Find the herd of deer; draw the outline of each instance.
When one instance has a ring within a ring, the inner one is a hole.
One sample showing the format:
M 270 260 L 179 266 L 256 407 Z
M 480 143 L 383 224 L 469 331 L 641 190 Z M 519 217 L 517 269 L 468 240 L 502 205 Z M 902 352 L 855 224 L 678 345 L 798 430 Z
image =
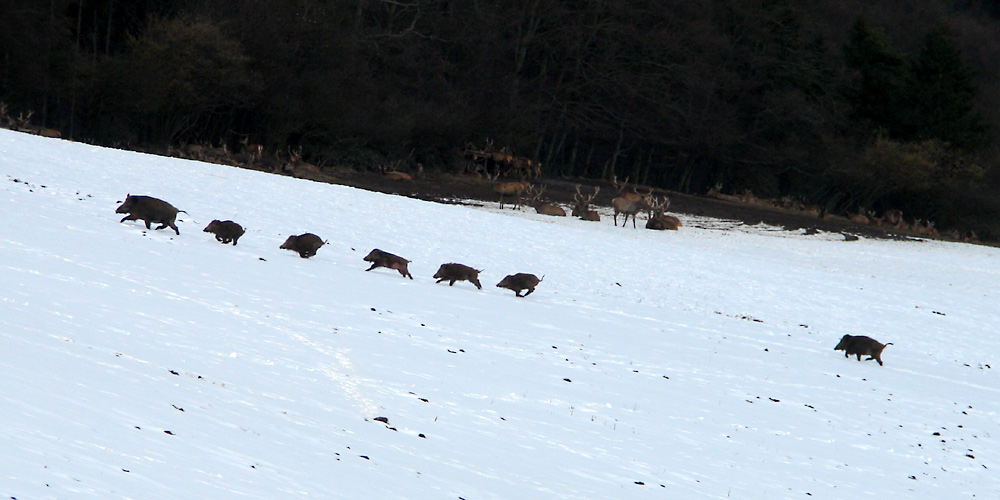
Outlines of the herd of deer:
M 524 157 L 514 155 L 509 147 L 496 148 L 492 140 L 487 138 L 485 147 L 481 149 L 475 148 L 471 143 L 467 143 L 462 154 L 469 161 L 472 168 L 469 172 L 479 175 L 526 179 L 535 178 L 541 176 L 541 164 L 537 161 Z
M 0 102 L 0 127 L 46 137 L 55 138 L 61 138 L 61 133 L 59 130 L 31 124 L 30 122 L 33 112 L 29 110 L 26 114 L 22 112 L 16 118 L 8 115 L 8 108 L 6 103 Z
M 617 227 L 617 217 L 624 214 L 623 229 L 631 216 L 633 223 L 633 227 L 637 228 L 636 218 L 637 214 L 644 211 L 649 214 L 645 228 L 656 230 L 677 230 L 683 225 L 677 217 L 665 214 L 671 202 L 666 196 L 654 197 L 651 189 L 645 193 L 639 193 L 634 186 L 630 192 L 626 192 L 628 178 L 623 183 L 613 177 L 613 183 L 619 194 L 610 201 L 614 212 L 614 223 Z M 523 181 L 498 182 L 498 175 L 491 175 L 490 179 L 495 193 L 499 195 L 500 208 L 504 209 L 504 199 L 513 200 L 513 209 L 519 209 L 523 198 L 540 214 L 545 215 L 566 217 L 566 211 L 558 205 L 540 200 L 545 190 L 545 186 L 539 186 Z M 587 221 L 600 222 L 600 216 L 597 211 L 591 209 L 590 205 L 599 192 L 601 187 L 596 186 L 593 193 L 585 195 L 581 191 L 581 186 L 577 183 L 571 215 Z
M 500 208 L 503 209 L 505 197 L 513 201 L 514 209 L 519 209 L 524 196 L 539 215 L 566 216 L 566 211 L 554 203 L 541 201 L 545 188 L 525 181 L 497 182 L 505 171 L 518 173 L 517 177 L 524 179 L 540 176 L 540 164 L 529 159 L 513 156 L 507 148 L 496 149 L 489 140 L 485 149 L 477 150 L 468 144 L 464 153 L 466 157 L 484 164 L 495 193 L 499 195 Z M 275 152 L 275 162 L 265 161 L 263 145 L 249 143 L 248 138 L 243 138 L 239 152 L 232 152 L 224 145 L 216 147 L 193 143 L 186 144 L 178 148 L 169 147 L 166 154 L 189 159 L 249 168 L 266 165 L 265 170 L 300 176 L 321 173 L 318 167 L 302 159 L 301 148 L 297 150 L 288 149 L 287 159 Z M 634 186 L 630 192 L 625 192 L 628 179 L 621 183 L 613 177 L 613 183 L 619 194 L 611 200 L 616 227 L 618 214 L 624 214 L 623 228 L 631 215 L 635 229 L 637 213 L 648 211 L 646 229 L 663 230 L 677 230 L 683 225 L 678 218 L 665 214 L 670 204 L 669 197 L 653 197 L 651 189 L 642 195 Z M 884 211 L 881 217 L 869 210 L 848 214 L 847 219 L 857 224 L 871 225 L 914 233 L 920 236 L 941 237 L 932 220 L 916 219 L 911 223 L 904 220 L 901 210 L 893 209 Z M 706 193 L 711 198 L 747 204 L 760 204 L 810 213 L 825 219 L 837 217 L 822 211 L 817 207 L 787 197 L 776 200 L 760 200 L 748 189 L 737 195 L 722 194 L 722 184 L 717 184 Z M 9 115 L 7 105 L 0 101 L 0 127 L 47 137 L 61 138 L 60 130 L 30 124 L 32 110 L 15 117 Z M 577 185 L 571 214 L 583 220 L 599 222 L 601 216 L 589 206 L 600 190 L 598 185 L 590 195 L 581 194 L 581 186 Z M 963 232 L 952 228 L 943 235 L 955 241 L 978 242 L 978 238 L 974 231 Z M 393 180 L 413 180 L 410 175 L 395 169 L 387 170 L 383 168 L 380 175 Z M 499 165 L 490 173 L 489 164 Z
M 818 206 L 812 205 L 787 197 L 775 200 L 759 199 L 749 190 L 744 190 L 741 194 L 731 195 L 721 193 L 722 184 L 717 184 L 707 192 L 707 197 L 733 202 L 748 204 L 762 205 L 808 213 L 826 220 L 833 219 L 844 219 L 857 224 L 873 226 L 913 233 L 919 236 L 934 237 L 942 236 L 935 227 L 935 222 L 928 219 L 916 218 L 911 222 L 905 221 L 902 210 L 896 209 L 885 210 L 880 217 L 873 210 L 861 210 L 847 215 L 846 219 L 823 211 Z M 963 232 L 954 228 L 942 234 L 955 241 L 972 242 L 978 242 L 978 237 L 974 231 Z

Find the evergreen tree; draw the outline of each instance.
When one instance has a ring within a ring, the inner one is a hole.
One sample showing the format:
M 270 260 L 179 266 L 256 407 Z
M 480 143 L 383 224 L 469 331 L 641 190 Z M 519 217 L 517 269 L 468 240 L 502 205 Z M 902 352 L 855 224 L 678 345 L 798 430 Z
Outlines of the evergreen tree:
M 906 138 L 906 101 L 905 97 L 906 69 L 905 58 L 893 48 L 881 30 L 869 27 L 867 20 L 863 17 L 859 17 L 851 28 L 849 38 L 843 49 L 846 64 L 857 73 L 855 80 L 847 90 L 847 97 L 853 108 L 854 117 L 868 121 L 874 129 L 880 130 L 894 138 Z
M 926 35 L 919 53 L 912 65 L 908 75 L 907 90 L 909 117 L 907 126 L 914 140 L 940 139 L 962 149 L 972 149 L 983 142 L 986 129 L 983 118 L 973 112 L 977 91 L 970 71 L 963 60 L 961 51 L 947 27 L 941 24 Z

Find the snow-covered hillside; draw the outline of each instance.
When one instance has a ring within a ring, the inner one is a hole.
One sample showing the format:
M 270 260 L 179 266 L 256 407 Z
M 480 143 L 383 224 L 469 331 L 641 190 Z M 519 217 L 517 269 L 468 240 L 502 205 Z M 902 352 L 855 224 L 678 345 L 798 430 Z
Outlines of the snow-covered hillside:
M 1000 252 L 994 248 L 937 242 L 859 241 L 687 218 L 680 232 L 656 232 L 506 210 L 436 204 L 250 171 L 83 145 L 0 130 L 0 498 L 41 499 L 605 499 L 1000 498 L 1000 338 L 997 334 Z M 128 193 L 156 196 L 180 207 L 180 235 L 121 220 L 115 209 Z M 832 347 L 847 333 L 893 342 L 882 355 L 885 365 L 848 359 Z M 413 281 L 385 268 L 367 272 L 363 257 L 374 247 L 409 258 Z M 481 268 L 482 291 L 466 282 L 435 284 L 431 276 L 446 261 Z M 311 259 L 277 248 L 290 235 L 309 231 L 330 241 Z M 237 246 L 220 244 L 201 229 L 213 219 L 233 219 L 248 229 Z M 516 271 L 545 276 L 535 293 L 524 299 L 492 285 Z

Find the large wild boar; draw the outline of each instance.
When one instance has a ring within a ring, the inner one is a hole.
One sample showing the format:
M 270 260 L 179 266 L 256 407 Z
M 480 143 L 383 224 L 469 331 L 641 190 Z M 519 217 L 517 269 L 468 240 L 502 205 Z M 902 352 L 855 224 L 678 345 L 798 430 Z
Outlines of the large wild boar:
M 398 256 L 375 248 L 362 260 L 373 263 L 366 271 L 370 271 L 378 267 L 383 267 L 391 269 L 396 269 L 399 273 L 405 277 L 413 278 L 409 272 L 407 266 L 410 261 Z
M 518 273 L 516 274 L 507 276 L 499 283 L 496 286 L 514 291 L 517 297 L 525 297 L 533 292 L 535 288 L 544 278 L 540 279 L 536 275 L 525 273 Z M 521 291 L 526 289 L 529 291 L 522 296 Z
M 230 220 L 222 221 L 215 219 L 202 231 L 212 233 L 218 241 L 224 244 L 232 242 L 233 246 L 237 245 L 238 239 L 244 234 L 244 230 L 242 226 Z
M 483 289 L 477 275 L 482 271 L 465 265 L 456 263 L 447 263 L 441 265 L 433 277 L 437 279 L 436 284 L 448 279 L 450 287 L 457 281 L 468 281 L 475 285 L 479 290 Z
M 128 220 L 144 220 L 147 229 L 151 229 L 151 223 L 162 224 L 154 229 L 158 230 L 167 227 L 173 228 L 178 236 L 179 231 L 175 223 L 177 213 L 183 211 L 162 200 L 149 196 L 128 194 L 126 200 L 116 209 L 116 213 L 124 213 L 129 214 L 119 222 L 124 222 Z
M 846 333 L 834 349 L 845 351 L 845 358 L 855 354 L 860 362 L 862 356 L 870 356 L 864 361 L 875 359 L 881 367 L 883 363 L 880 356 L 885 346 L 894 344 L 890 343 L 882 344 L 876 340 L 866 336 L 853 336 Z
M 280 247 L 280 249 L 288 249 L 299 253 L 300 257 L 304 258 L 308 258 L 315 255 L 318 249 L 326 243 L 320 237 L 312 233 L 305 233 L 300 235 L 289 236 L 286 240 Z

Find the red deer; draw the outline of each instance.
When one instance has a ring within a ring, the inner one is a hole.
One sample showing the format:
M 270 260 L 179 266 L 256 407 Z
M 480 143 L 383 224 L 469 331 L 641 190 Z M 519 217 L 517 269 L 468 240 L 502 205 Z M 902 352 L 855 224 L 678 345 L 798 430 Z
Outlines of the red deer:
M 934 237 L 938 236 L 938 231 L 934 227 L 936 222 L 928 220 L 924 221 L 918 219 L 914 224 L 912 229 L 916 234 L 924 236 Z
M 380 173 L 382 177 L 393 180 L 400 180 L 413 181 L 412 176 L 406 173 L 402 172 L 398 170 L 398 166 L 399 162 L 398 161 L 391 164 L 391 169 L 387 169 L 384 165 L 379 167 Z
M 223 221 L 217 220 L 213 220 L 202 232 L 213 233 L 218 241 L 224 244 L 232 242 L 233 246 L 237 245 L 238 240 L 244 233 L 244 228 L 237 223 L 230 220 Z
M 128 194 L 126 200 L 116 209 L 116 213 L 124 213 L 129 214 L 119 222 L 124 222 L 128 220 L 143 220 L 147 229 L 151 228 L 151 223 L 157 223 L 161 224 L 156 230 L 168 227 L 173 228 L 178 236 L 179 231 L 175 223 L 177 213 L 183 211 L 162 200 L 148 196 Z
M 449 286 L 453 286 L 456 281 L 468 281 L 475 285 L 478 289 L 482 289 L 478 276 L 481 271 L 465 265 L 456 263 L 447 263 L 441 265 L 433 277 L 437 279 L 436 284 L 445 281 L 449 281 Z
M 533 186 L 529 186 L 526 191 L 528 197 L 532 206 L 533 206 L 538 214 L 553 216 L 558 216 L 565 217 L 566 213 L 564 209 L 554 204 L 540 201 L 540 197 L 544 192 L 545 186 L 538 187 L 537 189 Z
M 243 149 L 242 153 L 245 165 L 251 167 L 259 160 L 263 157 L 263 145 L 249 143 L 249 136 L 239 139 Z
M 857 224 L 863 224 L 867 225 L 869 223 L 869 219 L 866 216 L 859 212 L 860 213 L 853 213 L 848 216 L 849 220 Z
M 853 336 L 848 334 L 843 336 L 840 341 L 834 349 L 845 351 L 845 358 L 855 354 L 860 362 L 862 356 L 869 356 L 865 361 L 875 359 L 881 367 L 883 363 L 880 356 L 885 346 L 894 345 L 890 343 L 883 344 L 872 338 L 865 336 Z
M 383 267 L 396 270 L 405 277 L 413 278 L 408 269 L 408 265 L 411 261 L 390 253 L 382 251 L 376 248 L 371 251 L 363 260 L 373 264 L 365 271 L 370 271 L 379 267 Z
M 658 199 L 651 202 L 651 206 L 652 216 L 648 219 L 645 228 L 655 230 L 678 230 L 682 225 L 681 221 L 676 217 L 663 214 L 669 206 L 670 202 L 669 198 L 664 197 L 663 201 Z
M 288 151 L 290 160 L 282 164 L 281 169 L 283 172 L 291 174 L 296 177 L 301 177 L 313 174 L 320 174 L 321 172 L 318 167 L 302 159 L 302 149 L 301 146 L 293 151 L 289 146 Z
M 506 276 L 496 287 L 508 289 L 515 292 L 516 297 L 525 297 L 533 292 L 535 288 L 544 278 L 544 275 L 540 280 L 536 275 L 525 273 L 519 273 Z M 521 296 L 521 290 L 527 290 L 529 291 Z
M 519 209 L 521 202 L 521 194 L 528 188 L 529 184 L 524 182 L 497 182 L 500 173 L 493 176 L 489 176 L 495 193 L 499 194 L 500 209 L 503 210 L 504 200 L 504 196 L 509 196 L 514 198 L 514 209 Z
M 866 211 L 866 215 L 870 224 L 877 226 L 883 226 L 883 218 L 876 217 L 875 212 L 870 210 Z
M 30 124 L 30 118 L 34 112 L 29 110 L 26 116 L 22 112 L 16 120 L 14 130 L 20 131 L 51 138 L 61 138 L 61 132 L 55 129 Z
M 903 214 L 901 210 L 895 209 L 891 209 L 883 212 L 883 220 L 887 221 L 890 225 L 897 226 L 903 222 Z
M 629 216 L 631 216 L 633 221 L 633 227 L 636 228 L 636 216 L 640 211 L 649 210 L 649 206 L 650 193 L 643 195 L 636 193 L 621 193 L 627 184 L 627 177 L 624 183 L 619 183 L 615 177 L 613 181 L 620 195 L 612 199 L 612 206 L 614 210 L 614 222 L 617 227 L 617 216 L 621 213 L 625 214 L 625 218 L 622 225 L 623 229 L 627 223 Z
M 589 209 L 589 205 L 593 199 L 598 194 L 600 187 L 596 186 L 593 194 L 588 196 L 582 195 L 581 190 L 580 192 L 581 187 L 578 183 L 576 186 L 576 194 L 574 195 L 575 205 L 572 211 L 572 215 L 581 218 L 582 220 L 600 222 L 600 216 L 597 211 L 591 210 Z
M 297 252 L 303 258 L 308 258 L 315 255 L 320 247 L 326 243 L 318 236 L 312 233 L 304 233 L 300 235 L 289 236 L 286 240 L 280 247 L 280 249 L 287 249 Z
M 412 176 L 406 173 L 398 171 L 393 170 L 391 171 L 386 171 L 381 174 L 385 178 L 393 180 L 400 180 L 413 181 Z
M 720 199 L 725 201 L 736 202 L 742 202 L 741 196 L 721 194 L 722 185 L 721 183 L 717 183 L 707 192 L 707 196 L 711 198 Z

